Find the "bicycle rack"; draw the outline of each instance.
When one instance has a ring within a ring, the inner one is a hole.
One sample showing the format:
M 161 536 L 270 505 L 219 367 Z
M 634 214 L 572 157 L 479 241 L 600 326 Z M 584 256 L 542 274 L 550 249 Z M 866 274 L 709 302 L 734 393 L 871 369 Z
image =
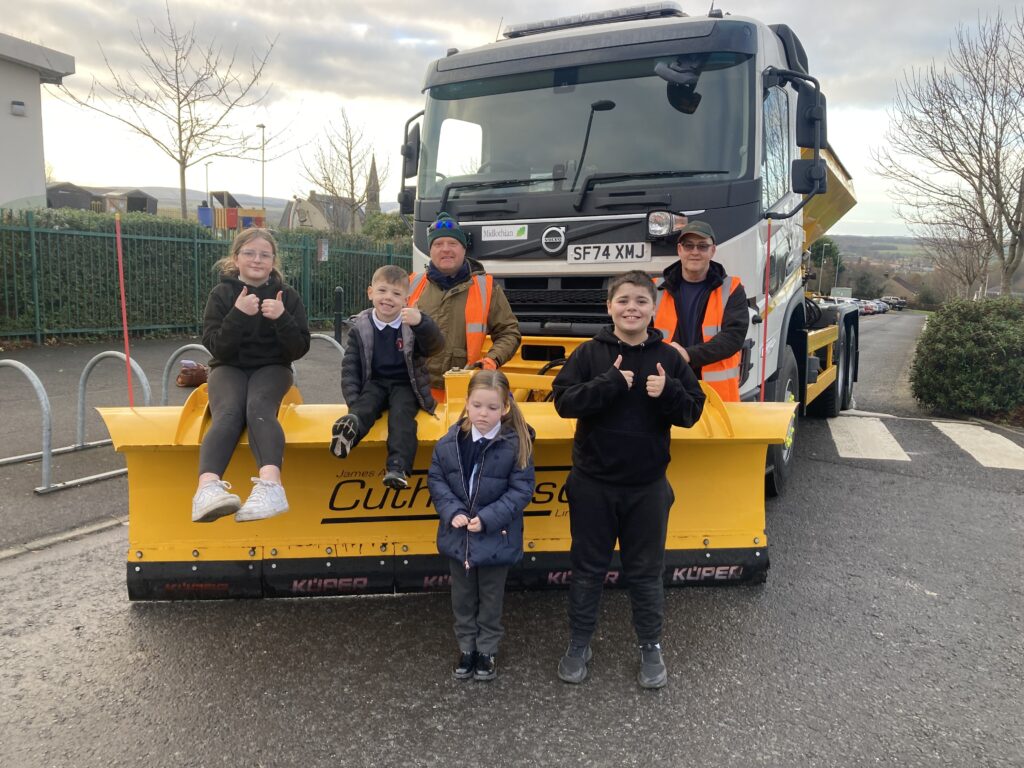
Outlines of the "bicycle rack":
M 20 362 L 11 360 L 0 360 L 0 367 L 11 367 L 22 372 L 32 384 L 40 401 L 43 420 L 42 451 L 0 459 L 0 466 L 26 462 L 38 458 L 42 458 L 42 485 L 33 490 L 39 495 L 78 486 L 125 474 L 127 469 L 119 469 L 54 484 L 50 482 L 52 456 L 74 452 L 111 444 L 111 438 L 86 443 L 84 438 L 85 428 L 85 390 L 88 377 L 94 367 L 103 359 L 110 358 L 127 359 L 123 353 L 108 350 L 95 356 L 85 366 L 79 381 L 76 432 L 76 444 L 55 449 L 51 448 L 52 426 L 52 415 L 49 400 L 42 383 L 32 370 Z M 129 362 L 143 389 L 144 404 L 148 406 L 151 401 L 151 390 L 147 377 L 133 358 Z
M 168 395 L 170 380 L 170 376 L 174 364 L 181 355 L 189 351 L 198 351 L 211 355 L 204 345 L 194 343 L 185 345 L 174 351 L 167 361 L 163 370 L 162 381 L 162 392 L 160 406 L 166 406 L 168 402 Z
M 162 393 L 160 405 L 163 406 L 167 405 L 170 379 L 174 364 L 181 355 L 189 351 L 198 351 L 210 355 L 206 347 L 200 344 L 187 344 L 174 351 L 165 364 L 162 377 Z M 311 339 L 321 339 L 331 344 L 344 357 L 345 348 L 332 336 L 324 333 L 311 333 Z M 293 384 L 298 385 L 298 373 L 294 362 L 290 365 L 293 375 Z

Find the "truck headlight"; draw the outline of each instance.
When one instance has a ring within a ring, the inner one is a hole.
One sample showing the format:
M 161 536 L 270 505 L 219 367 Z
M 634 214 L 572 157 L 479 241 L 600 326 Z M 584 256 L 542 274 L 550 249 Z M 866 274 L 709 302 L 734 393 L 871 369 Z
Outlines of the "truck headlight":
M 674 213 L 670 211 L 659 210 L 649 212 L 647 218 L 647 227 L 648 237 L 652 239 L 669 237 L 675 232 L 685 226 L 688 220 L 686 216 Z

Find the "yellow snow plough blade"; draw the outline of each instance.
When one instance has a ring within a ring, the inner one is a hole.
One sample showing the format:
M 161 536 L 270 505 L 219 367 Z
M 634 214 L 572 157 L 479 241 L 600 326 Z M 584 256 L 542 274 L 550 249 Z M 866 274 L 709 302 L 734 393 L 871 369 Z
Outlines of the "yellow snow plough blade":
M 348 410 L 342 405 L 305 405 L 293 388 L 278 413 L 286 438 L 283 477 L 291 511 L 260 522 L 236 523 L 232 517 L 199 524 L 190 521 L 190 504 L 197 476 L 199 444 L 209 422 L 205 385 L 196 390 L 183 407 L 100 408 L 116 449 L 126 455 L 129 491 L 129 546 L 126 579 L 131 600 L 319 595 L 447 589 L 448 566 L 435 549 L 437 518 L 431 504 L 426 477 L 434 444 L 459 417 L 465 401 L 470 371 L 446 374 L 448 401 L 434 416 L 419 413 L 419 446 L 408 490 L 396 491 L 382 485 L 386 452 L 386 421 L 379 422 L 345 461 L 335 458 L 328 449 L 332 423 Z M 669 479 L 677 496 L 669 520 L 665 581 L 669 586 L 764 580 L 768 566 L 764 516 L 764 481 L 766 445 L 785 441 L 795 408 L 787 404 L 724 403 L 708 388 L 704 417 L 691 429 L 673 428 Z M 523 562 L 508 577 L 512 588 L 565 587 L 570 579 L 568 509 L 563 485 L 570 466 L 574 421 L 561 419 L 543 397 L 553 377 L 536 373 L 540 365 L 518 359 L 505 369 L 514 389 L 535 399 L 520 404 L 535 432 L 536 488 L 526 516 Z M 224 476 L 244 498 L 256 468 L 244 435 Z M 617 557 L 608 578 L 610 584 L 620 583 Z M 556 340 L 571 348 L 578 340 Z

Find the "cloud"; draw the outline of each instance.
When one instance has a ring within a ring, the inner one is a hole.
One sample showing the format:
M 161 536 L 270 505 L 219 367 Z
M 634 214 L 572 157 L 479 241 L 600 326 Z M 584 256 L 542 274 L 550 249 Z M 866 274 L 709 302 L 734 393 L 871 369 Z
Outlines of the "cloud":
M 264 51 L 271 40 L 277 40 L 265 78 L 275 84 L 275 98 L 292 89 L 321 90 L 349 100 L 371 96 L 406 99 L 420 91 L 427 64 L 453 46 L 464 50 L 493 40 L 509 24 L 579 13 L 579 4 L 570 0 L 520 2 L 513 8 L 498 0 L 458 1 L 431 7 L 407 0 L 378 4 L 349 1 L 309 0 L 300 4 L 253 0 L 243 7 L 184 0 L 171 4 L 171 12 L 182 32 L 194 22 L 200 41 L 214 36 L 227 50 L 237 48 L 240 67 L 254 52 Z M 960 0 L 907 0 L 899 4 L 881 1 L 837 4 L 808 0 L 735 0 L 718 4 L 728 12 L 792 26 L 807 50 L 813 73 L 821 79 L 830 100 L 854 106 L 885 106 L 895 93 L 895 84 L 908 66 L 921 66 L 943 57 L 957 23 L 973 24 L 979 16 L 998 11 L 999 0 L 980 0 L 970 9 Z M 11 6 L 4 18 L 9 33 L 74 55 L 84 82 L 89 75 L 107 78 L 97 42 L 101 42 L 114 70 L 125 73 L 138 64 L 138 47 L 132 40 L 136 18 L 144 36 L 153 39 L 153 24 L 166 25 L 164 5 L 148 0 L 109 5 L 79 0 L 56 0 L 15 6 L 16 0 L 0 0 L 0 7 Z M 623 0 L 589 4 L 588 10 L 603 10 L 624 5 Z M 684 2 L 684 8 L 694 12 L 694 2 Z
M 421 90 L 428 65 L 452 47 L 464 50 L 492 42 L 507 25 L 637 4 L 631 0 L 523 0 L 511 6 L 506 0 L 462 0 L 426 5 L 418 1 L 317 0 L 287 3 L 276 0 L 248 0 L 243 4 L 219 4 L 204 0 L 171 0 L 170 9 L 182 32 L 194 26 L 201 42 L 215 37 L 227 53 L 236 52 L 236 67 L 245 71 L 252 56 L 276 42 L 262 81 L 271 87 L 269 97 L 255 110 L 238 116 L 240 125 L 264 124 L 293 147 L 307 146 L 344 107 L 378 146 L 378 161 L 386 151 L 395 167 L 402 125 L 423 103 Z M 715 5 L 737 16 L 749 15 L 770 24 L 787 23 L 805 45 L 813 74 L 820 79 L 830 105 L 830 137 L 838 153 L 855 174 L 863 205 L 846 224 L 875 227 L 885 218 L 884 185 L 874 183 L 867 158 L 869 143 L 880 141 L 886 124 L 885 115 L 905 70 L 942 61 L 958 23 L 972 27 L 978 18 L 998 12 L 1000 0 L 901 0 L 865 0 L 855 3 L 831 3 L 826 0 L 716 0 Z M 77 73 L 66 82 L 81 92 L 89 88 L 93 77 L 109 79 L 100 46 L 117 73 L 137 71 L 140 55 L 132 34 L 153 35 L 153 23 L 164 26 L 166 10 L 161 0 L 0 0 L 4 32 L 75 56 Z M 70 118 L 64 109 L 55 112 L 63 118 L 45 124 L 48 159 L 66 153 L 63 164 L 86 176 L 86 158 L 77 149 L 86 130 L 100 149 L 94 155 L 113 155 L 125 145 L 113 123 L 93 114 Z M 129 168 L 99 163 L 90 175 L 138 173 L 132 184 L 176 183 L 172 165 L 140 142 Z M 306 183 L 296 179 L 294 154 L 267 164 L 268 191 L 304 191 Z M 219 159 L 213 173 L 231 177 L 233 190 L 260 184 L 259 164 L 238 160 L 233 167 Z M 693 15 L 705 14 L 712 0 L 678 0 Z

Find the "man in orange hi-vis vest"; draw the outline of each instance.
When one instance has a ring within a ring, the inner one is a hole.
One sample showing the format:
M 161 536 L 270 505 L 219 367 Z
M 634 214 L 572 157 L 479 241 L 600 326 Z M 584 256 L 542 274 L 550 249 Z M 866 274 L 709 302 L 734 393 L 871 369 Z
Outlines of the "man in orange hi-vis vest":
M 441 353 L 428 359 L 427 366 L 432 394 L 439 403 L 445 400 L 443 373 L 451 369 L 475 365 L 494 370 L 509 360 L 520 346 L 521 336 L 518 322 L 500 285 L 496 285 L 480 263 L 467 257 L 468 237 L 457 221 L 442 212 L 434 223 L 429 226 L 427 238 L 430 260 L 426 272 L 411 275 L 409 304 L 427 314 L 437 323 L 445 337 L 445 347 Z M 481 352 L 486 336 L 491 338 L 491 346 L 485 355 Z
M 689 364 L 700 379 L 708 383 L 726 401 L 739 402 L 741 351 L 749 325 L 747 298 L 739 278 L 727 275 L 723 266 L 712 260 L 716 251 L 715 234 L 710 224 L 702 221 L 691 221 L 680 230 L 677 243 L 679 260 L 664 270 L 664 279 L 659 288 L 654 326 L 663 333 L 664 341 L 672 344 Z

